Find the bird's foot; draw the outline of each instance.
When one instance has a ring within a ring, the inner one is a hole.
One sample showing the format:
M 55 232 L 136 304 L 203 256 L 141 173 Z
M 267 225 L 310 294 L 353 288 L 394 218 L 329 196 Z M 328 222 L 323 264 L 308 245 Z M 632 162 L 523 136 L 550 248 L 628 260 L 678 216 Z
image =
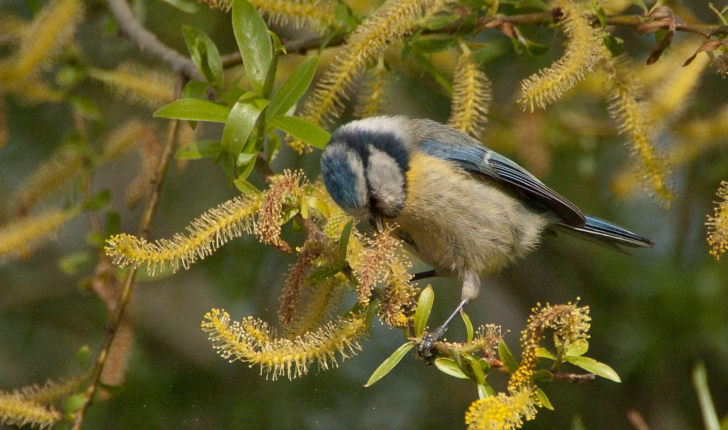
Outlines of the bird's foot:
M 446 326 L 441 326 L 436 329 L 422 336 L 421 342 L 418 346 L 418 353 L 424 360 L 428 364 L 432 364 L 432 359 L 435 355 L 432 350 L 435 343 L 440 341 L 444 334 L 446 330 Z

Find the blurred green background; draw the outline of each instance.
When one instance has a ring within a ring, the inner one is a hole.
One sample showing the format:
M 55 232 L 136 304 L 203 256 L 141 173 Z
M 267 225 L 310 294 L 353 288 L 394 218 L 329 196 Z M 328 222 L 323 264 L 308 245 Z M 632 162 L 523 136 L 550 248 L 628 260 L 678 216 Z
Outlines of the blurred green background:
M 728 414 L 728 268 L 709 255 L 705 237 L 705 215 L 711 213 L 719 181 L 728 179 L 728 136 L 714 136 L 718 143 L 686 165 L 675 166 L 674 183 L 679 198 L 665 211 L 640 193 L 623 200 L 609 191 L 614 178 L 632 162 L 607 113 L 603 101 L 582 88 L 544 111 L 524 114 L 517 103 L 520 81 L 561 56 L 560 35 L 543 57 L 516 54 L 506 36 L 491 30 L 480 37 L 493 47 L 493 57 L 483 67 L 493 83 L 493 100 L 485 144 L 516 160 L 589 214 L 612 221 L 654 240 L 657 246 L 621 255 L 569 237 L 545 238 L 540 248 L 525 260 L 486 281 L 479 300 L 466 309 L 474 324 L 499 323 L 511 348 L 518 357 L 518 342 L 531 308 L 538 302 L 556 304 L 575 300 L 591 309 L 592 324 L 589 356 L 611 365 L 623 379 L 621 385 L 604 379 L 578 384 L 555 382 L 544 387 L 556 411 L 540 410 L 530 429 L 568 429 L 578 421 L 587 429 L 631 429 L 626 412 L 636 408 L 653 430 L 703 429 L 698 401 L 690 381 L 696 362 L 705 361 L 711 390 L 720 418 Z M 403 342 L 400 332 L 375 324 L 360 354 L 321 374 L 313 365 L 310 374 L 298 380 L 266 380 L 256 369 L 218 357 L 199 324 L 212 307 L 225 309 L 235 320 L 250 315 L 275 323 L 282 282 L 294 258 L 259 243 L 253 236 L 229 242 L 212 256 L 171 277 L 137 283 L 129 311 L 137 333 L 125 386 L 118 394 L 91 407 L 84 428 L 93 429 L 413 429 L 464 428 L 464 413 L 477 396 L 473 383 L 452 378 L 408 355 L 397 368 L 370 389 L 362 387 L 374 369 Z M 67 254 L 87 249 L 88 218 L 82 215 L 64 228 L 57 240 L 23 261 L 0 265 L 0 389 L 5 390 L 82 372 L 73 356 L 85 344 L 95 350 L 102 342 L 108 317 L 104 305 L 92 294 L 76 287 L 87 272 L 68 277 L 57 264 Z M 22 180 L 72 132 L 71 110 L 64 104 L 25 105 L 12 97 L 4 98 L 11 139 L 0 151 L 0 201 L 7 201 Z M 235 196 L 218 167 L 203 159 L 181 169 L 173 164 L 166 181 L 151 238 L 168 238 L 206 210 Z M 187 15 L 160 1 L 143 1 L 145 24 L 168 44 L 185 53 L 180 25 L 193 25 L 207 32 L 225 54 L 236 49 L 227 14 L 201 7 L 198 14 Z M 411 66 L 394 81 L 391 112 L 446 121 L 450 99 L 430 76 Z M 135 59 L 154 65 L 127 41 L 103 30 L 109 19 L 104 2 L 90 2 L 87 21 L 76 38 L 84 53 L 95 66 L 111 68 L 122 60 Z M 96 190 L 109 189 L 122 220 L 122 231 L 135 233 L 142 210 L 126 211 L 123 190 L 139 169 L 136 155 L 99 170 L 93 183 Z M 88 82 L 77 90 L 96 101 L 104 120 L 91 124 L 91 135 L 102 137 L 128 117 L 154 121 L 162 130 L 166 122 L 151 119 L 151 110 L 114 100 L 97 82 Z M 728 82 L 708 67 L 688 106 L 671 122 L 675 124 L 713 115 L 728 104 Z M 436 298 L 432 321 L 441 321 L 459 300 L 459 282 L 452 279 L 433 279 Z M 302 168 L 310 179 L 317 178 L 319 151 L 301 157 L 285 146 L 272 168 Z M 654 36 L 639 37 L 627 30 L 617 32 L 636 61 L 642 63 L 654 43 Z M 31 6 L 21 1 L 2 0 L 0 12 L 30 17 Z M 704 2 L 676 3 L 706 22 L 714 22 Z M 549 44 L 554 33 L 546 29 L 524 29 L 528 35 Z M 660 139 L 662 146 L 689 144 L 668 130 Z M 299 246 L 303 237 L 286 226 L 283 237 Z M 461 338 L 464 329 L 458 320 L 447 334 Z M 205 125 L 202 136 L 218 137 L 221 129 Z M 505 391 L 506 379 L 493 375 L 494 388 Z M 595 124 L 612 131 L 603 133 L 586 126 Z M 8 222 L 13 214 L 2 211 L 0 221 Z M 56 203 L 75 198 L 60 195 Z

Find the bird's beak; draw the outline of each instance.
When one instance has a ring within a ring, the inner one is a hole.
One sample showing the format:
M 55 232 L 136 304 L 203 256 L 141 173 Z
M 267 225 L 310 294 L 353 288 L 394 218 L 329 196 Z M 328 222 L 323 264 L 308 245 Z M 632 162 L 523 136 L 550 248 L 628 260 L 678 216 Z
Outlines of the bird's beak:
M 383 215 L 381 214 L 375 214 L 373 218 L 374 220 L 374 225 L 378 233 L 380 233 L 384 230 L 384 226 Z

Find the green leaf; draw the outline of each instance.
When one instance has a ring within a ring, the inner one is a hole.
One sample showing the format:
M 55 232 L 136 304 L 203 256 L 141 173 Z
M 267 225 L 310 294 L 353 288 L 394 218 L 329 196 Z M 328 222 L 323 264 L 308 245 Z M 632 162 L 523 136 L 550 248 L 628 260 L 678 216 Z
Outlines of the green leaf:
M 350 219 L 344 227 L 342 231 L 339 243 L 340 251 L 340 258 L 342 262 L 346 260 L 347 250 L 353 224 L 353 219 Z
M 444 14 L 438 14 L 429 19 L 425 24 L 425 28 L 429 30 L 438 30 L 456 22 L 460 18 L 458 15 L 447 13 L 448 14 L 442 13 Z
M 217 87 L 222 84 L 222 75 L 223 67 L 219 52 L 216 46 L 207 34 L 196 28 L 189 26 L 183 26 L 183 35 L 192 59 L 198 69 L 208 82 Z
M 84 202 L 81 209 L 88 211 L 98 211 L 102 209 L 110 203 L 111 198 L 111 194 L 109 190 L 102 190 L 102 191 L 93 196 L 89 199 Z
M 703 420 L 706 430 L 721 430 L 716 412 L 708 385 L 706 369 L 704 363 L 700 362 L 695 367 L 692 374 L 692 380 L 694 388 L 697 394 L 703 417 Z
M 613 381 L 619 383 L 621 380 L 617 373 L 610 367 L 606 364 L 597 361 L 588 357 L 580 356 L 578 357 L 565 357 L 564 360 L 573 364 L 589 372 Z
M 65 402 L 64 409 L 67 414 L 72 414 L 82 408 L 85 403 L 87 399 L 85 393 L 82 393 L 71 396 Z
M 285 115 L 296 103 L 304 94 L 310 85 L 314 76 L 318 62 L 318 57 L 310 57 L 297 66 L 296 68 L 281 86 L 271 99 L 267 112 L 271 116 Z
M 272 45 L 267 26 L 254 7 L 246 0 L 233 0 L 232 13 L 232 21 L 235 38 L 242 57 L 245 70 L 252 87 L 260 95 L 264 95 L 263 90 L 267 74 L 273 57 Z
M 268 103 L 268 100 L 264 99 L 252 92 L 248 92 L 241 97 L 231 110 L 224 129 L 222 137 L 222 146 L 223 150 L 236 157 L 240 154 L 261 113 Z
M 549 359 L 555 361 L 556 357 L 552 352 L 547 349 L 543 347 L 539 347 L 536 349 L 536 353 L 537 357 Z
M 485 384 L 485 375 L 479 361 L 475 358 L 469 355 L 462 354 L 465 360 L 472 371 L 475 377 L 475 382 L 479 385 Z
M 340 272 L 344 266 L 338 263 L 331 266 L 325 267 L 314 271 L 306 278 L 306 282 L 312 284 L 317 284 L 326 280 Z
M 190 98 L 204 100 L 206 95 L 207 89 L 210 85 L 210 82 L 193 81 L 189 81 L 183 89 L 182 94 L 182 99 L 186 98 Z
M 238 158 L 237 179 L 244 180 L 251 174 L 255 167 L 256 161 L 256 154 L 240 154 Z
M 495 391 L 489 384 L 485 383 L 477 386 L 479 398 L 482 399 L 487 397 L 491 397 L 496 396 L 496 392 Z
M 238 190 L 245 194 L 252 195 L 260 194 L 262 192 L 249 182 L 243 179 L 238 178 L 234 180 L 234 184 Z
M 451 358 L 440 357 L 435 360 L 435 364 L 438 369 L 447 375 L 462 379 L 470 379 L 459 367 Z
M 541 369 L 536 371 L 532 374 L 530 379 L 533 381 L 549 381 L 553 380 L 553 373 L 545 369 Z
M 440 70 L 436 68 L 432 62 L 418 51 L 413 49 L 411 52 L 412 56 L 423 69 L 433 76 L 434 79 L 446 90 L 449 95 L 451 95 L 453 91 L 452 85 L 450 81 Z
M 282 142 L 280 137 L 278 133 L 272 131 L 267 134 L 267 142 L 268 146 L 267 155 L 267 160 L 269 163 L 273 161 L 279 153 L 281 146 Z
M 573 356 L 581 356 L 585 354 L 588 350 L 589 344 L 586 340 L 581 339 L 574 342 L 570 343 L 564 352 L 564 355 L 568 357 Z
M 275 116 L 268 119 L 268 123 L 290 135 L 316 148 L 323 149 L 330 139 L 331 135 L 325 130 L 318 126 L 298 117 L 284 116 Z
M 414 317 L 414 335 L 418 338 L 422 337 L 425 328 L 434 302 L 434 291 L 430 285 L 421 291 L 418 301 L 418 305 Z
M 509 371 L 509 373 L 513 373 L 519 366 L 519 364 L 514 357 L 507 346 L 504 340 L 501 340 L 498 345 L 498 352 L 500 360 L 505 364 Z
M 401 346 L 377 368 L 364 386 L 369 387 L 388 374 L 402 359 L 415 345 L 414 342 L 407 342 Z
M 536 387 L 534 391 L 534 393 L 542 405 L 546 408 L 550 410 L 554 410 L 554 409 L 550 401 L 546 395 L 541 388 L 537 387 Z
M 198 12 L 199 8 L 198 4 L 190 1 L 184 0 L 163 0 L 164 2 L 181 11 L 190 14 L 194 14 Z
M 203 100 L 186 98 L 175 101 L 157 110 L 153 115 L 156 118 L 162 118 L 177 119 L 195 121 L 202 121 L 222 123 L 226 122 L 231 112 L 231 108 Z
M 474 337 L 474 331 L 472 323 L 470 319 L 465 312 L 461 309 L 460 313 L 465 325 L 467 334 L 467 343 L 473 342 L 472 341 Z
M 305 206 L 309 208 L 314 210 L 328 219 L 329 214 L 329 210 L 328 206 L 324 200 L 316 198 L 310 197 L 304 197 L 303 201 Z
M 217 159 L 222 153 L 222 149 L 221 142 L 216 140 L 206 140 L 202 141 L 198 141 L 178 150 L 174 155 L 176 159 L 193 159 L 210 158 Z
M 412 44 L 415 49 L 422 53 L 432 53 L 441 52 L 451 48 L 457 44 L 457 38 L 450 36 L 432 36 L 428 37 L 421 37 L 414 40 Z
M 64 274 L 71 276 L 92 267 L 95 261 L 94 255 L 86 251 L 79 251 L 63 256 L 59 261 L 58 266 Z
M 84 345 L 76 352 L 75 357 L 77 363 L 82 369 L 87 371 L 91 369 L 93 352 L 88 345 Z
M 543 11 L 547 11 L 550 10 L 550 7 L 540 0 L 522 0 L 517 2 L 515 6 L 518 9 L 524 9 L 526 8 L 531 9 L 535 9 Z

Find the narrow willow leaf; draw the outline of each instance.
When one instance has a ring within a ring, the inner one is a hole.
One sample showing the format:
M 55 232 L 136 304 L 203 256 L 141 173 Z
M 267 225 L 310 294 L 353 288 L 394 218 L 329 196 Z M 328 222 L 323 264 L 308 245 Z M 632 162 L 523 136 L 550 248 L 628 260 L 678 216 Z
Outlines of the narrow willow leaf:
M 485 384 L 485 374 L 478 360 L 471 356 L 463 354 L 465 360 L 472 371 L 475 377 L 475 382 L 479 385 Z
M 194 142 L 187 146 L 178 150 L 175 154 L 175 159 L 193 159 L 210 158 L 217 159 L 222 153 L 222 149 L 221 142 L 216 140 L 204 140 L 202 141 Z
M 234 180 L 234 184 L 238 190 L 245 194 L 252 195 L 256 195 L 262 193 L 255 186 L 246 180 L 238 178 L 239 179 Z
M 108 190 L 102 190 L 84 202 L 81 209 L 88 211 L 98 211 L 102 209 L 107 206 L 110 202 L 111 198 L 111 192 Z
M 421 291 L 418 301 L 418 305 L 414 317 L 414 335 L 418 338 L 422 337 L 425 328 L 434 302 L 434 291 L 430 285 Z
M 584 355 L 588 350 L 589 345 L 587 340 L 581 339 L 577 340 L 577 341 L 570 343 L 564 352 L 564 355 L 568 357 L 576 357 Z
M 283 116 L 279 115 L 268 119 L 268 123 L 282 130 L 291 136 L 319 149 L 323 149 L 330 139 L 331 135 L 325 130 L 318 126 L 298 117 Z
M 80 393 L 66 399 L 64 406 L 64 411 L 68 414 L 72 414 L 81 409 L 88 399 L 84 393 Z
M 369 387 L 388 374 L 402 359 L 415 345 L 414 342 L 407 342 L 401 346 L 388 358 L 377 368 L 364 386 Z
M 198 4 L 190 1 L 184 0 L 163 0 L 164 2 L 181 11 L 190 14 L 194 14 L 198 12 L 199 8 Z
M 469 343 L 473 341 L 474 335 L 474 331 L 472 323 L 470 319 L 466 313 L 461 309 L 460 313 L 465 325 L 467 334 L 467 343 Z
M 532 374 L 530 379 L 533 381 L 549 381 L 553 380 L 553 373 L 545 369 L 541 369 L 536 371 Z
M 157 118 L 164 118 L 194 121 L 202 121 L 224 123 L 227 121 L 228 117 L 231 112 L 231 108 L 207 101 L 195 99 L 180 99 L 165 106 L 154 112 L 153 116 Z
M 258 94 L 262 95 L 266 78 L 272 59 L 272 45 L 267 26 L 254 7 L 246 0 L 233 0 L 232 13 L 233 30 L 248 78 L 253 88 Z
M 187 98 L 197 99 L 204 100 L 206 95 L 207 89 L 210 85 L 210 82 L 193 81 L 189 81 L 183 89 L 182 94 L 182 99 Z
M 479 385 L 477 386 L 479 398 L 482 399 L 487 397 L 491 397 L 496 396 L 496 392 L 495 391 L 489 384 L 485 383 L 486 384 Z
M 188 50 L 193 61 L 202 75 L 210 83 L 218 87 L 222 84 L 222 75 L 223 67 L 219 52 L 216 46 L 209 36 L 202 31 L 194 27 L 188 26 L 183 26 L 183 34 Z
M 447 375 L 462 379 L 470 379 L 458 366 L 455 361 L 450 358 L 439 357 L 435 360 L 435 364 L 438 369 Z
M 272 116 L 285 115 L 296 103 L 304 94 L 310 85 L 317 67 L 318 61 L 318 57 L 310 57 L 297 66 L 296 68 L 282 85 L 271 99 L 268 109 L 268 115 Z
M 513 372 L 519 367 L 519 364 L 514 357 L 507 346 L 505 341 L 501 340 L 498 344 L 498 352 L 500 360 L 505 364 L 511 374 Z
M 353 224 L 353 219 L 351 219 L 343 228 L 339 243 L 340 247 L 340 257 L 341 261 L 345 261 L 346 259 L 347 250 Z
M 708 387 L 707 374 L 704 363 L 700 362 L 695 367 L 692 374 L 692 382 L 698 398 L 702 413 L 704 425 L 706 430 L 721 430 L 712 397 Z
M 577 357 L 566 357 L 563 359 L 587 371 L 619 383 L 621 380 L 617 373 L 610 367 L 606 364 L 597 361 L 588 357 L 581 356 Z
M 546 408 L 550 410 L 554 410 L 554 408 L 546 395 L 541 388 L 537 387 L 536 387 L 534 391 L 534 393 L 538 399 L 541 404 Z
M 556 357 L 552 352 L 547 349 L 543 347 L 539 347 L 536 349 L 536 353 L 537 357 L 549 359 L 555 361 Z
M 268 101 L 249 91 L 241 97 L 231 110 L 222 135 L 222 146 L 223 150 L 236 157 L 240 154 L 261 113 L 268 103 Z

